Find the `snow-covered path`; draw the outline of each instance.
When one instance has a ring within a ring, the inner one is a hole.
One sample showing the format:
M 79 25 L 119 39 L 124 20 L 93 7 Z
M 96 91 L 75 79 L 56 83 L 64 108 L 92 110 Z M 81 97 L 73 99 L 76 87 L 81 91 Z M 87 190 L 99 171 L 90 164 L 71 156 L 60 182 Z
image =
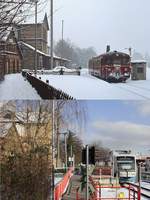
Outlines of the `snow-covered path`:
M 37 93 L 35 89 L 31 86 L 29 82 L 24 80 L 23 76 L 20 74 L 8 74 L 10 75 L 5 75 L 5 80 L 0 83 L 0 100 L 5 100 L 22 99 L 41 99 L 39 95 Z

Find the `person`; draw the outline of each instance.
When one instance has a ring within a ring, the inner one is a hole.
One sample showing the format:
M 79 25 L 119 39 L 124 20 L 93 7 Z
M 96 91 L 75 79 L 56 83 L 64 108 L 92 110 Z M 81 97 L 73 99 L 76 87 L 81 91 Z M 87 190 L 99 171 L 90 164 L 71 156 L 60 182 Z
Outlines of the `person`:
M 60 70 L 60 75 L 63 75 L 64 71 L 62 67 Z

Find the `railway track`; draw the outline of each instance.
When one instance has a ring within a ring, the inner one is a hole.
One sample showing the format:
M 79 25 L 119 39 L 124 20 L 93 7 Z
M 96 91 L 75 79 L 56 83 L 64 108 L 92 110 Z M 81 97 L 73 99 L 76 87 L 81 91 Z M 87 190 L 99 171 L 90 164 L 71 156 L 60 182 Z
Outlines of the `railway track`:
M 141 186 L 141 196 L 146 198 L 149 199 L 150 199 L 150 186 L 149 188 L 147 187 Z M 138 186 L 138 184 L 132 183 L 125 183 L 124 186 L 126 186 L 130 184 L 131 185 L 137 188 Z M 132 189 L 131 188 L 131 190 L 132 190 Z
M 134 85 L 135 86 L 131 85 L 126 85 L 124 86 L 120 84 L 119 84 L 115 86 L 121 89 L 125 90 L 139 96 L 140 97 L 141 97 L 147 100 L 150 100 L 150 91 L 149 94 L 147 95 L 143 94 L 143 88 L 141 92 L 137 91 L 139 92 L 135 91 L 134 92 L 132 88 L 134 88 L 140 90 L 142 89 L 140 88 L 139 87 Z M 148 89 L 144 90 L 147 91 L 148 90 L 149 91 Z

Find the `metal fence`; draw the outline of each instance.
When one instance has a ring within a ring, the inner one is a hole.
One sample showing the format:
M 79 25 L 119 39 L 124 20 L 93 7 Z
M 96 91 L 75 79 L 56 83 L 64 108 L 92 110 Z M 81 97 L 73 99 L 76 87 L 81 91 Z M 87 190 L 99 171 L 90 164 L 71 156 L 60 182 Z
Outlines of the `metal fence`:
M 59 90 L 50 85 L 49 84 L 48 82 L 46 83 L 42 81 L 34 76 L 33 77 L 30 73 L 23 71 L 22 74 L 30 83 L 36 90 L 42 99 L 58 99 L 67 100 L 71 100 L 75 99 L 71 96 L 67 94 L 61 90 Z

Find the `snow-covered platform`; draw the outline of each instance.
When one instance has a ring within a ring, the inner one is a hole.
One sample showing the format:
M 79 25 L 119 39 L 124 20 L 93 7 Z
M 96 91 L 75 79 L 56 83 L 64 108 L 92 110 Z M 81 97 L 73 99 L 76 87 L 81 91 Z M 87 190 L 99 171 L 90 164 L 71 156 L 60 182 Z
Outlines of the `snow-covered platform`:
M 123 83 L 111 84 L 97 78 L 91 76 L 84 72 L 79 76 L 69 75 L 71 76 L 63 75 L 40 75 L 41 79 L 45 82 L 49 79 L 49 84 L 57 89 L 59 89 L 70 95 L 76 99 L 106 99 L 127 100 L 139 100 L 150 99 L 150 69 L 149 72 L 149 76 L 148 80 L 144 81 L 132 81 L 130 80 L 126 82 L 128 83 Z
M 135 81 L 127 80 L 127 83 L 111 83 L 111 84 L 99 79 L 89 75 L 86 70 L 82 70 L 81 76 L 73 75 L 57 75 L 43 74 L 37 75 L 37 78 L 41 77 L 41 80 L 44 82 L 49 79 L 49 84 L 55 88 L 62 91 L 76 99 L 96 100 L 100 99 L 122 100 L 150 100 L 150 68 L 147 71 L 147 80 Z M 25 80 L 21 74 L 11 74 L 5 76 L 5 80 L 0 83 L 0 100 L 27 99 L 32 99 L 37 100 L 41 98 L 36 91 L 27 80 Z
M 1 82 L 0 83 L 0 100 L 6 100 L 23 99 L 28 99 L 30 100 L 37 99 L 37 100 L 41 99 L 39 95 L 37 93 L 35 89 L 31 86 L 29 82 L 24 79 L 22 75 L 18 73 L 19 74 L 13 74 L 5 75 L 5 80 Z

